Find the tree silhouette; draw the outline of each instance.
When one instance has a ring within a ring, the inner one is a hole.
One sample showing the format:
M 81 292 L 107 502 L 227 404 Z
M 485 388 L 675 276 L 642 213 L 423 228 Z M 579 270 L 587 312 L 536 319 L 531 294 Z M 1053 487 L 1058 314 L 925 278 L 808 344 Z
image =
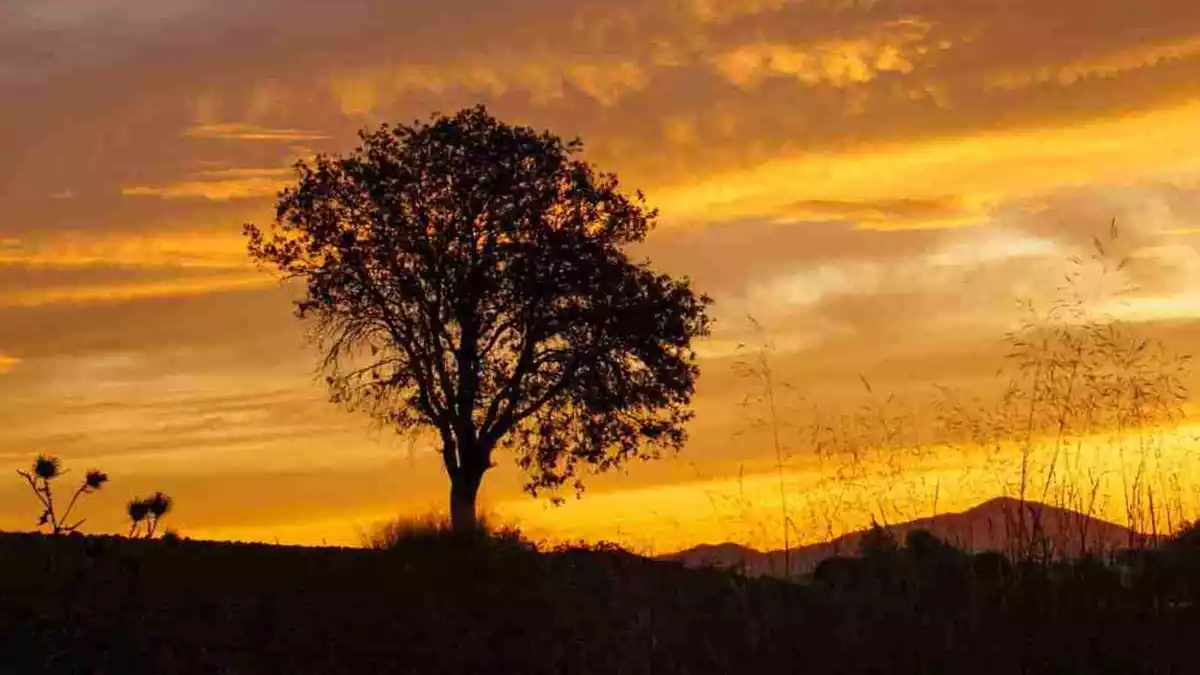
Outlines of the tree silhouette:
M 367 410 L 400 430 L 433 429 L 440 435 L 442 458 L 451 483 L 451 519 L 456 530 L 474 528 L 477 490 L 497 448 L 514 449 L 532 495 L 571 482 L 581 491 L 581 470 L 602 471 L 682 447 L 698 370 L 690 341 L 709 332 L 708 297 L 695 295 L 688 279 L 675 280 L 629 258 L 621 247 L 643 241 L 657 218 L 640 193 L 630 197 L 618 192 L 618 180 L 577 158 L 583 143 L 497 121 L 481 106 L 429 121 L 360 132 L 362 144 L 348 155 L 297 163 L 298 185 L 281 192 L 273 228 L 246 226 L 251 256 L 288 279 L 304 280 L 308 292 L 296 305 L 298 317 L 311 319 L 333 399 L 351 408 Z
M 41 504 L 43 510 L 38 521 L 38 527 L 48 526 L 52 534 L 73 533 L 85 522 L 85 518 L 71 524 L 69 518 L 80 496 L 98 491 L 108 480 L 107 474 L 97 470 L 89 470 L 62 514 L 58 514 L 55 506 L 52 485 L 53 481 L 65 474 L 57 457 L 39 455 L 29 470 L 17 470 L 17 472 L 28 484 Z

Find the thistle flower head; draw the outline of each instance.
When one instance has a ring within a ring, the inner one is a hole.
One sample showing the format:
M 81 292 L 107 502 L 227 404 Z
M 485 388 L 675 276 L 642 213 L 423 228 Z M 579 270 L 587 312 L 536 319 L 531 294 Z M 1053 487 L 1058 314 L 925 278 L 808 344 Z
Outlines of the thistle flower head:
M 170 497 L 161 492 L 157 492 L 146 502 L 150 512 L 157 518 L 161 517 L 169 511 L 172 505 L 172 501 Z
M 139 498 L 135 498 L 128 503 L 127 508 L 128 515 L 133 522 L 137 523 L 142 521 L 146 518 L 150 511 L 150 506 L 148 502 Z
M 96 470 L 89 470 L 86 475 L 85 483 L 88 489 L 93 490 L 98 490 L 108 481 L 108 477 L 106 473 Z
M 39 455 L 34 463 L 33 470 L 36 476 L 44 480 L 49 480 L 58 476 L 60 472 L 61 462 L 57 457 L 52 457 L 43 455 Z

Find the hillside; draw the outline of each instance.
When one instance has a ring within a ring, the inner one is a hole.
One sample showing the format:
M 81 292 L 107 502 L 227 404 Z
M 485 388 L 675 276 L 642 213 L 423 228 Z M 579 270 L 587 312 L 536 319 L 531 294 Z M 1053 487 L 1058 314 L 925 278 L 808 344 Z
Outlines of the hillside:
M 986 502 L 961 513 L 947 513 L 913 521 L 883 526 L 900 542 L 913 530 L 926 530 L 966 551 L 1005 550 L 1010 540 L 1010 533 L 1016 531 L 1022 504 L 1017 499 L 1001 497 Z M 1128 546 L 1140 537 L 1125 527 L 1073 511 L 1034 502 L 1026 502 L 1024 506 L 1027 524 L 1033 522 L 1034 515 L 1040 508 L 1042 529 L 1059 554 L 1076 555 L 1082 549 L 1090 551 L 1107 551 Z M 663 555 L 658 559 L 681 562 L 689 566 L 743 567 L 747 573 L 759 575 L 781 574 L 785 568 L 785 551 L 764 552 L 731 543 L 703 545 L 680 552 Z M 788 554 L 792 574 L 808 574 L 820 561 L 835 555 L 855 555 L 865 530 L 844 535 L 829 542 L 795 548 Z
M 192 542 L 131 541 L 117 537 L 0 536 L 0 674 L 181 675 L 336 675 L 521 673 L 590 674 L 836 672 L 845 675 L 1135 673 L 1194 672 L 1193 644 L 1200 617 L 1190 600 L 1198 589 L 1195 564 L 1145 568 L 1125 578 L 1108 569 L 1064 564 L 997 573 L 978 570 L 969 556 L 922 560 L 904 548 L 853 585 L 797 584 L 767 577 L 749 578 L 714 569 L 698 570 L 609 548 L 538 551 L 513 541 L 422 541 L 385 551 Z

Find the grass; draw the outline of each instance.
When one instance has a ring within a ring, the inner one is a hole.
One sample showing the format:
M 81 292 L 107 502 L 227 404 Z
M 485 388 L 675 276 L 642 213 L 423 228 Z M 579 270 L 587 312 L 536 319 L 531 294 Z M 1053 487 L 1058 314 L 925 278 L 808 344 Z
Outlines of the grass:
M 424 548 L 437 548 L 448 545 L 486 546 L 490 547 L 505 546 L 530 549 L 534 547 L 515 526 L 496 524 L 496 517 L 485 512 L 478 515 L 475 529 L 465 532 L 456 532 L 452 527 L 448 516 L 437 511 L 420 515 L 397 518 L 378 526 L 370 533 L 362 537 L 362 543 L 367 549 L 408 551 Z
M 803 534 L 822 532 L 828 541 L 843 533 L 834 523 L 851 510 L 886 524 L 939 512 L 939 505 L 957 489 L 980 495 L 1015 497 L 1021 504 L 1046 504 L 1078 513 L 1078 531 L 1071 542 L 1051 541 L 1043 531 L 1040 507 L 1014 509 L 1007 527 L 1010 556 L 1027 560 L 1099 553 L 1086 547 L 1091 519 L 1107 513 L 1105 498 L 1118 502 L 1127 529 L 1156 537 L 1173 533 L 1197 515 L 1198 502 L 1185 484 L 1191 446 L 1197 439 L 1179 433 L 1191 357 L 1175 353 L 1134 325 L 1102 311 L 1132 291 L 1123 275 L 1131 259 L 1119 257 L 1122 239 L 1114 221 L 1104 237 L 1094 237 L 1091 252 L 1081 251 L 1069 259 L 1071 267 L 1062 284 L 1041 304 L 1022 299 L 1023 314 L 1016 328 L 1002 337 L 1007 353 L 998 371 L 1000 390 L 993 394 L 934 387 L 930 397 L 877 394 L 868 378 L 862 375 L 863 402 L 848 409 L 803 401 L 816 395 L 795 396 L 796 387 L 772 373 L 774 346 L 760 324 L 750 318 L 750 330 L 758 344 L 733 369 L 747 383 L 748 424 L 771 432 L 763 442 L 774 449 L 781 515 L 759 529 L 777 528 L 786 549 Z M 821 462 L 825 477 L 817 490 L 825 499 L 787 492 L 784 479 L 789 459 L 800 454 Z M 922 483 L 909 468 L 955 456 L 965 467 L 958 485 Z M 809 521 L 809 532 L 802 533 L 796 524 Z

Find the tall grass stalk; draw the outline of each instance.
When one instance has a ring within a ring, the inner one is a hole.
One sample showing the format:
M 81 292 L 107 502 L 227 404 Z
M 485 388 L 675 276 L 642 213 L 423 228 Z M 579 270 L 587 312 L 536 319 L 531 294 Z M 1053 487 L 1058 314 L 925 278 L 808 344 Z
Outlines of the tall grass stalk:
M 1112 471 L 1120 472 L 1117 486 L 1126 527 L 1133 533 L 1170 534 L 1189 520 L 1179 468 L 1170 466 L 1168 452 L 1187 394 L 1183 383 L 1191 361 L 1101 308 L 1135 290 L 1123 280 L 1131 259 L 1113 256 L 1122 241 L 1114 220 L 1105 239 L 1093 237 L 1091 256 L 1071 256 L 1071 268 L 1044 309 L 1032 300 L 1018 301 L 1022 314 L 1017 328 L 1003 336 L 1008 349 L 998 373 L 1003 389 L 995 397 L 937 387 L 930 401 L 904 402 L 894 395 L 877 396 L 869 379 L 860 376 L 868 401 L 846 413 L 828 405 L 814 405 L 807 420 L 783 415 L 780 394 L 786 387 L 774 367 L 775 348 L 759 321 L 749 320 L 755 341 L 734 368 L 753 385 L 743 404 L 760 408 L 758 423 L 768 428 L 778 484 L 785 564 L 790 575 L 797 532 L 792 507 L 804 500 L 815 528 L 823 520 L 827 540 L 842 534 L 834 527 L 841 514 L 856 508 L 883 523 L 910 516 L 899 505 L 907 468 L 937 452 L 982 453 L 983 467 L 1000 495 L 1015 496 L 1016 507 L 1004 516 L 1008 555 L 1023 562 L 1045 561 L 1068 554 L 1083 556 L 1102 553 L 1089 539 L 1093 520 L 1104 512 Z M 813 456 L 831 467 L 817 487 L 824 495 L 821 501 L 789 495 L 785 478 L 789 458 L 787 430 L 795 425 L 808 430 L 793 438 Z M 932 489 L 928 505 L 936 513 L 948 490 L 939 477 L 932 485 L 908 485 L 910 509 L 920 489 Z M 1052 534 L 1046 531 L 1044 504 L 1072 512 L 1072 521 Z M 1131 533 L 1129 547 L 1145 544 L 1145 539 Z M 866 483 L 885 484 L 883 492 L 866 487 Z

